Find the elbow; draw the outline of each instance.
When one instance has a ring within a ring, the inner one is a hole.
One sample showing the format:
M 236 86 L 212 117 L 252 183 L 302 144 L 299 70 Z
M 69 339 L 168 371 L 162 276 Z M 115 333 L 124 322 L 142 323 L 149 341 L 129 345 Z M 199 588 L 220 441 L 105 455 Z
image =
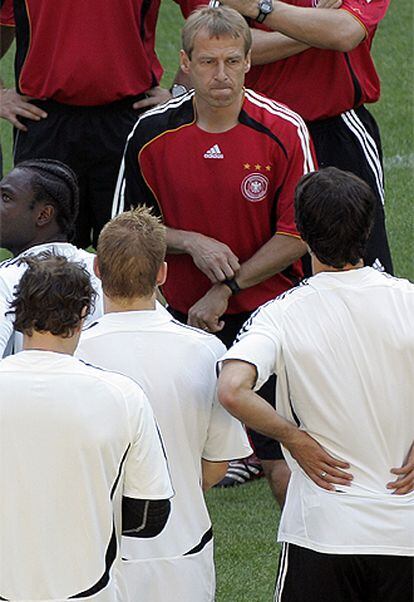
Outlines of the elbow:
M 217 393 L 219 401 L 224 408 L 232 415 L 238 417 L 239 405 L 239 387 L 229 379 L 225 379 L 219 378 Z

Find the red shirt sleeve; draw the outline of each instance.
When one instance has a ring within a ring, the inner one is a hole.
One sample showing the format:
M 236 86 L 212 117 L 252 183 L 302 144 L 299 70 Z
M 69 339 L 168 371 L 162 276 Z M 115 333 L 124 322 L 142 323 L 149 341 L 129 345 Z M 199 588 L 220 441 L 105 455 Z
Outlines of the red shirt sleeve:
M 0 0 L 0 25 L 13 27 L 15 26 L 14 15 L 13 4 L 13 0 L 6 0 L 2 1 Z
M 195 9 L 199 8 L 208 4 L 208 0 L 174 0 L 180 6 L 182 14 L 183 14 L 184 18 L 188 18 L 188 17 Z
M 356 18 L 364 27 L 369 34 L 373 30 L 384 17 L 389 6 L 390 0 L 344 0 L 341 9 L 346 10 Z

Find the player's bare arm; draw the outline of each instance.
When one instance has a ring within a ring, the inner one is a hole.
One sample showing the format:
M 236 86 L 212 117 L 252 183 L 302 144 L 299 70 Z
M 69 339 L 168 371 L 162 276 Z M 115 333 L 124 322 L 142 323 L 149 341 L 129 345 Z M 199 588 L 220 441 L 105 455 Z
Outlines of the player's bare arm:
M 157 105 L 166 102 L 171 99 L 171 94 L 168 89 L 163 88 L 160 86 L 155 86 L 147 91 L 145 94 L 145 98 L 134 103 L 132 107 L 136 110 L 146 109 Z
M 220 462 L 214 462 L 203 459 L 201 460 L 202 466 L 202 487 L 204 492 L 208 491 L 211 488 L 216 484 L 220 482 L 225 476 L 228 468 L 228 461 Z
M 191 255 L 195 264 L 210 280 L 213 283 L 221 282 L 227 278 L 233 278 L 240 266 L 238 258 L 227 245 L 210 237 L 194 232 L 167 228 L 167 244 L 168 252 L 174 254 L 185 253 Z
M 293 6 L 284 3 L 279 0 L 274 0 L 273 5 L 273 11 L 267 15 L 265 22 L 266 26 L 296 40 L 317 48 L 336 50 L 343 52 L 349 51 L 356 47 L 366 37 L 366 31 L 363 25 L 346 10 L 333 10 L 335 3 L 329 8 L 321 8 L 317 11 L 313 8 Z M 224 0 L 223 3 L 237 10 L 246 16 L 255 19 L 258 15 L 257 0 Z
M 293 56 L 302 52 L 311 46 L 287 36 L 277 31 L 267 31 L 253 28 L 251 29 L 252 37 L 252 65 L 267 64 Z M 321 0 L 318 4 L 317 8 L 339 8 L 342 4 L 342 0 Z
M 241 289 L 249 288 L 267 279 L 286 268 L 306 253 L 306 245 L 297 237 L 280 234 L 276 234 L 266 243 L 248 260 L 241 265 L 239 270 L 236 274 L 236 285 Z M 199 300 L 191 307 L 188 313 L 188 324 L 213 332 L 218 332 L 224 327 L 224 323 L 220 318 L 227 310 L 228 302 L 232 294 L 231 289 L 225 284 L 221 283 L 215 285 Z
M 393 494 L 403 495 L 414 491 L 414 442 L 409 451 L 406 459 L 402 467 L 392 468 L 390 472 L 398 477 L 396 480 L 387 484 L 387 489 L 394 489 Z
M 246 362 L 237 360 L 226 360 L 224 364 L 218 382 L 218 397 L 223 406 L 234 416 L 251 428 L 267 436 L 279 441 L 284 445 L 306 473 L 317 485 L 327 490 L 334 490 L 336 485 L 349 486 L 352 480 L 352 475 L 345 471 L 349 468 L 349 464 L 331 456 L 310 436 L 285 419 L 278 415 L 274 408 L 253 391 L 257 376 L 255 366 Z

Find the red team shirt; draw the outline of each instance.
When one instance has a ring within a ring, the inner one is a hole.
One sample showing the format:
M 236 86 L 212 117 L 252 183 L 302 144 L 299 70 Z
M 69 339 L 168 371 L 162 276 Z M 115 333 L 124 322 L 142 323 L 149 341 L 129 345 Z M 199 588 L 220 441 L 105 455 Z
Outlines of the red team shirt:
M 129 140 L 122 169 L 124 181 L 119 183 L 119 191 L 125 186 L 125 207 L 143 202 L 156 207 L 162 215 L 165 224 L 171 228 L 198 232 L 227 244 L 238 257 L 241 263 L 247 260 L 276 233 L 298 237 L 294 221 L 293 201 L 296 184 L 302 175 L 314 169 L 315 163 L 307 130 L 302 120 L 290 110 L 251 91 L 247 90 L 237 126 L 224 133 L 208 133 L 196 126 L 192 93 L 142 117 Z M 167 281 L 163 288 L 166 299 L 172 307 L 184 313 L 210 289 L 212 283 L 194 264 L 191 256 L 184 254 L 169 254 L 168 259 L 169 269 Z M 250 311 L 296 284 L 302 275 L 301 262 L 297 262 L 285 271 L 232 297 L 230 301 L 227 313 L 238 313 Z M 123 210 L 121 194 L 118 210 Z
M 19 92 L 38 99 L 52 99 L 61 103 L 76 105 L 103 105 L 126 97 L 139 95 L 158 83 L 162 74 L 162 69 L 155 52 L 155 30 L 160 0 L 124 0 L 117 2 L 110 0 L 13 0 L 0 0 L 0 25 L 16 25 L 17 38 L 16 65 L 16 84 Z
M 348 53 L 330 50 L 311 48 L 297 55 L 268 64 L 253 66 L 246 76 L 246 85 L 251 88 L 285 104 L 298 113 L 308 122 L 336 116 L 343 112 L 366 103 L 376 102 L 380 94 L 380 82 L 370 52 L 373 38 L 378 24 L 385 15 L 390 0 L 344 0 L 340 10 L 346 10 L 360 22 L 366 31 L 366 38 L 353 50 Z M 180 3 L 185 16 L 202 3 L 197 0 L 188 0 Z M 314 0 L 284 0 L 287 4 L 304 7 L 314 7 Z M 267 30 L 253 21 L 250 26 Z

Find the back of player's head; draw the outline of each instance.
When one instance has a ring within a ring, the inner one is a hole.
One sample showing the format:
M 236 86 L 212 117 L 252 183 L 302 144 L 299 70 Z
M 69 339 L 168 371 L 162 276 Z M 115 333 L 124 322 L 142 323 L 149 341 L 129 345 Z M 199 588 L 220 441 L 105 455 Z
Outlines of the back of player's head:
M 28 257 L 23 260 L 28 266 L 16 287 L 14 298 L 11 304 L 11 312 L 14 316 L 14 328 L 30 337 L 34 332 L 49 333 L 64 338 L 71 337 L 80 326 L 82 319 L 88 315 L 93 307 L 95 296 L 88 271 L 81 265 L 75 262 L 69 261 L 64 257 L 54 255 L 50 253 L 35 257 Z
M 152 215 L 150 210 L 144 207 L 138 208 L 124 213 L 111 220 L 102 230 L 98 239 L 97 252 L 100 276 L 105 294 L 110 298 L 127 299 L 152 296 L 155 290 L 159 270 L 164 261 L 166 252 L 166 230 L 157 216 Z
M 296 189 L 295 198 L 295 216 L 298 232 L 314 254 L 322 263 L 341 269 L 346 264 L 356 265 L 363 255 L 373 222 L 375 207 L 375 197 L 370 187 L 360 178 L 349 172 L 342 171 L 334 167 L 330 167 L 305 175 L 300 181 Z
M 33 204 L 41 201 L 52 204 L 56 212 L 56 221 L 62 234 L 64 234 L 69 240 L 72 236 L 74 231 L 74 226 L 79 210 L 79 191 L 77 179 L 75 174 L 70 167 L 60 161 L 49 159 L 30 159 L 17 164 L 15 168 L 27 170 L 31 175 L 31 184 L 33 188 Z
M 244 17 L 237 11 L 231 8 L 224 6 L 220 6 L 216 8 L 208 7 L 200 8 L 192 12 L 186 21 L 182 30 L 182 48 L 190 59 L 193 50 L 195 37 L 201 31 L 206 31 L 210 38 L 214 38 L 230 36 L 235 39 L 242 38 L 244 43 L 245 54 L 247 55 L 251 47 L 252 43 L 251 31 Z

